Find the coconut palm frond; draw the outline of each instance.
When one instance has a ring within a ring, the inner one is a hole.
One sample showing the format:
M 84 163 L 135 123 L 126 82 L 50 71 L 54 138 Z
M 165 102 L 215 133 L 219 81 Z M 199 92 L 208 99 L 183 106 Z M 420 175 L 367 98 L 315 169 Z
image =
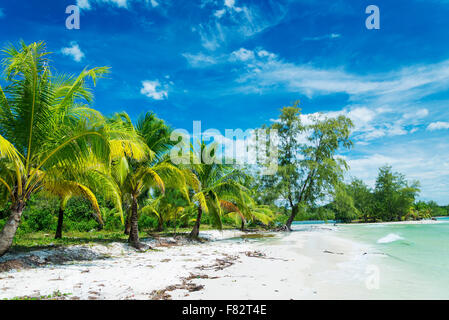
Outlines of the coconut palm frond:
M 205 213 L 208 213 L 209 210 L 208 205 L 207 203 L 205 194 L 202 192 L 197 192 L 193 197 L 193 201 L 198 201 L 199 204 L 202 209 Z
M 96 198 L 92 191 L 89 188 L 82 184 L 74 181 L 60 180 L 53 181 L 45 181 L 44 188 L 47 192 L 60 196 L 60 198 L 64 198 L 70 196 L 78 196 L 82 197 L 86 199 L 91 203 L 92 207 L 96 214 L 95 218 L 96 217 L 101 224 L 102 222 L 101 211 Z

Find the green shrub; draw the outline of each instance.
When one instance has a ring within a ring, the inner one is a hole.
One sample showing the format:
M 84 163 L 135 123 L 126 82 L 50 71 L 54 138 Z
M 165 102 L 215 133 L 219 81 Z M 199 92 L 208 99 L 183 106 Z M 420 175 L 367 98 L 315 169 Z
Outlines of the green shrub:
M 123 230 L 124 226 L 122 223 L 120 216 L 117 210 L 116 209 L 102 208 L 101 207 L 103 222 L 104 220 L 104 229 L 108 231 L 116 231 Z
M 277 214 L 275 218 L 270 224 L 270 226 L 280 226 L 285 225 L 288 219 L 288 216 L 284 214 Z
M 59 209 L 59 202 L 55 199 L 48 199 L 33 197 L 29 202 L 24 211 L 22 217 L 22 221 L 18 231 L 20 233 L 28 232 L 47 231 L 51 231 L 56 230 L 57 220 L 57 213 Z
M 156 217 L 148 215 L 141 215 L 138 222 L 139 226 L 139 229 L 152 229 L 157 228 L 158 224 L 158 221 Z

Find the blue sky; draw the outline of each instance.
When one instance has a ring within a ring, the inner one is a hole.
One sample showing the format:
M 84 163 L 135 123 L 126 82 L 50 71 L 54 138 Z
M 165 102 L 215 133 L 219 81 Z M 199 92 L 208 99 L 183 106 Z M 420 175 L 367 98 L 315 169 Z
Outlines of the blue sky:
M 356 126 L 353 136 L 355 145 L 351 152 L 342 153 L 351 166 L 350 174 L 362 178 L 372 186 L 379 166 L 390 164 L 409 178 L 421 180 L 422 189 L 421 199 L 435 199 L 441 204 L 449 204 L 449 2 L 441 0 L 340 1 L 286 0 L 275 1 L 211 0 L 184 1 L 176 0 L 29 0 L 27 1 L 0 1 L 0 44 L 45 40 L 56 69 L 61 72 L 78 73 L 85 66 L 111 66 L 112 74 L 99 82 L 95 90 L 95 106 L 107 115 L 125 109 L 133 118 L 150 109 L 174 127 L 192 130 L 192 121 L 201 119 L 203 129 L 214 128 L 219 130 L 256 128 L 277 118 L 280 108 L 300 99 L 304 114 L 323 112 L 331 115 L 344 114 L 352 118 Z M 81 6 L 81 29 L 67 30 L 65 8 L 72 3 Z M 380 30 L 369 30 L 365 28 L 366 8 L 370 3 L 380 7 Z

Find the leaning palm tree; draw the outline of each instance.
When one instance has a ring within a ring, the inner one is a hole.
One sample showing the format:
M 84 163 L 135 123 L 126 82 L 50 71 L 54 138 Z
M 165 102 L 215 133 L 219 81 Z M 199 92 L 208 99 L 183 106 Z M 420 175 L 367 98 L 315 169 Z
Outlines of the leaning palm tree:
M 231 201 L 225 201 L 222 205 L 228 216 L 234 219 L 236 225 L 239 225 L 242 231 L 245 229 L 245 224 L 249 222 L 253 223 L 258 222 L 267 225 L 275 219 L 275 214 L 269 206 L 258 203 L 253 196 L 258 193 L 254 183 L 254 177 L 245 174 L 243 184 L 247 188 L 247 192 L 242 192 L 242 199 L 238 199 Z
M 187 214 L 186 209 L 190 205 L 190 201 L 181 193 L 176 189 L 169 188 L 171 189 L 166 190 L 165 194 L 162 194 L 154 198 L 149 198 L 145 200 L 144 205 L 141 210 L 142 214 L 151 215 L 156 217 L 158 221 L 158 225 L 157 230 L 159 232 L 163 231 L 164 227 L 164 223 L 168 222 L 173 221 L 175 228 L 176 233 L 176 225 L 179 220 L 184 218 Z
M 105 67 L 86 69 L 77 77 L 65 75 L 53 75 L 50 69 L 48 55 L 43 42 L 27 45 L 22 42 L 19 48 L 11 46 L 4 50 L 3 64 L 5 79 L 8 84 L 5 88 L 0 87 L 0 190 L 0 194 L 5 194 L 11 203 L 11 215 L 0 233 L 0 257 L 10 248 L 21 219 L 22 213 L 31 195 L 37 192 L 54 180 L 52 174 L 56 172 L 55 168 L 80 168 L 90 156 L 94 155 L 97 160 L 103 163 L 109 163 L 111 156 L 118 153 L 124 146 L 117 141 L 130 141 L 131 135 L 106 125 L 100 114 L 87 106 L 93 96 L 87 82 L 89 78 L 95 83 L 96 79 L 102 77 L 109 69 Z
M 62 238 L 62 231 L 63 225 L 64 213 L 67 203 L 72 197 L 77 196 L 82 197 L 89 201 L 96 214 L 96 218 L 102 225 L 101 212 L 97 200 L 93 192 L 86 186 L 78 182 L 65 179 L 61 177 L 60 179 L 55 180 L 47 182 L 44 190 L 44 194 L 48 194 L 52 197 L 56 197 L 59 202 L 58 218 L 57 227 L 55 235 L 55 239 L 59 239 Z
M 265 225 L 267 225 L 274 220 L 275 216 L 274 212 L 268 206 L 264 205 L 259 205 L 250 197 L 245 193 L 244 196 L 245 203 L 240 205 L 239 201 L 221 201 L 222 208 L 225 210 L 227 215 L 232 218 L 242 231 L 246 230 L 245 229 L 245 224 L 249 222 L 260 222 Z
M 122 217 L 123 220 L 120 192 L 116 183 L 109 174 L 109 169 L 107 164 L 103 164 L 92 157 L 82 166 L 75 168 L 71 168 L 57 167 L 53 168 L 48 180 L 43 184 L 43 194 L 52 197 L 56 197 L 59 201 L 58 221 L 55 235 L 55 239 L 62 238 L 62 233 L 64 213 L 67 202 L 73 197 L 77 196 L 86 199 L 91 205 L 94 212 L 94 217 L 102 228 L 103 224 L 100 208 L 95 195 L 100 194 L 106 199 L 112 202 Z

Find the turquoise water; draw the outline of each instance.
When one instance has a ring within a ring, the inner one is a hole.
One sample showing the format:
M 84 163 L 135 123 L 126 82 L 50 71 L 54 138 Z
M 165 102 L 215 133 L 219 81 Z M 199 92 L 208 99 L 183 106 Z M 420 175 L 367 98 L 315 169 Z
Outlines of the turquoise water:
M 373 263 L 379 267 L 380 273 L 380 286 L 378 292 L 379 298 L 418 299 L 449 299 L 449 218 L 441 218 L 440 223 L 432 224 L 375 224 L 353 225 L 342 225 L 338 232 L 344 237 L 369 245 L 370 249 L 369 253 L 373 258 Z
M 295 221 L 294 220 L 293 225 L 299 225 L 320 224 L 333 224 L 337 221 L 333 220 L 307 220 L 305 221 Z

